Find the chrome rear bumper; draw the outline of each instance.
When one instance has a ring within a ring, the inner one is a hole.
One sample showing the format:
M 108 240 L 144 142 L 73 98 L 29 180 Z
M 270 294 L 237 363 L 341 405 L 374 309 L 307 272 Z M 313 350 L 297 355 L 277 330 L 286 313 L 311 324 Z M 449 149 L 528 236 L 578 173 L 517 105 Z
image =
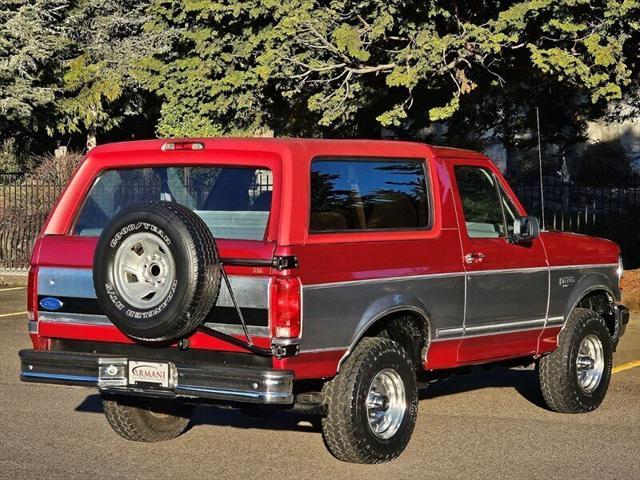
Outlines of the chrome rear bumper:
M 169 362 L 175 369 L 176 375 L 170 389 L 145 388 L 129 385 L 125 373 L 123 377 L 108 379 L 100 376 L 99 368 L 112 363 L 121 367 L 127 360 L 159 362 L 159 359 L 127 358 L 99 354 L 53 351 L 21 350 L 20 354 L 21 362 L 21 380 L 26 382 L 49 383 L 97 387 L 103 393 L 164 397 L 200 398 L 224 401 L 272 404 L 292 404 L 294 400 L 293 391 L 293 373 L 289 371 L 247 366 L 236 366 L 200 363 Z

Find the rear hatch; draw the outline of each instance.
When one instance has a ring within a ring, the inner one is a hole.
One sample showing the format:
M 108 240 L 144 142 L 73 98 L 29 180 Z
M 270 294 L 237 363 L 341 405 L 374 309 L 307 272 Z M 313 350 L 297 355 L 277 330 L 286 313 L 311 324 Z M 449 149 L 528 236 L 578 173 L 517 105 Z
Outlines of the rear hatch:
M 63 340 L 128 343 L 133 342 L 113 325 L 98 304 L 93 285 L 93 259 L 98 236 L 115 214 L 135 204 L 156 200 L 173 201 L 189 207 L 206 222 L 217 241 L 220 257 L 229 264 L 226 268 L 235 298 L 240 306 L 253 341 L 257 346 L 270 347 L 269 318 L 269 296 L 271 269 L 268 265 L 274 256 L 275 242 L 269 233 L 275 228 L 271 214 L 274 189 L 273 176 L 270 169 L 264 166 L 253 167 L 239 164 L 226 166 L 212 165 L 162 165 L 139 168 L 108 168 L 96 176 L 74 215 L 70 230 L 63 234 L 46 234 L 39 239 L 34 252 L 31 280 L 32 288 L 30 295 L 32 314 L 31 332 L 43 348 L 48 342 Z M 223 282 L 217 302 L 204 324 L 226 334 L 244 338 L 243 331 L 228 289 Z M 189 339 L 189 347 L 241 352 L 242 347 L 196 332 Z M 254 261 L 254 266 L 240 266 L 244 261 Z

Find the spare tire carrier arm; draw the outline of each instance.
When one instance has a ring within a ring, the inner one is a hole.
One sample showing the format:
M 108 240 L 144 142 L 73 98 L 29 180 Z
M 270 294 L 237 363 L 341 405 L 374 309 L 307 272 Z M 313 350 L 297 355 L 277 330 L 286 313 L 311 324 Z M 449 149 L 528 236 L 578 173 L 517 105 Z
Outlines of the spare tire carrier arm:
M 280 271 L 286 269 L 298 267 L 298 262 L 296 256 L 277 256 L 270 260 L 223 259 L 220 263 L 221 274 L 226 286 L 244 332 L 246 342 L 206 326 L 202 325 L 197 329 L 202 332 L 248 350 L 254 353 L 265 356 L 275 356 L 272 350 L 256 346 L 252 341 L 241 309 L 233 292 L 233 290 L 224 266 L 226 264 L 246 266 L 269 266 Z

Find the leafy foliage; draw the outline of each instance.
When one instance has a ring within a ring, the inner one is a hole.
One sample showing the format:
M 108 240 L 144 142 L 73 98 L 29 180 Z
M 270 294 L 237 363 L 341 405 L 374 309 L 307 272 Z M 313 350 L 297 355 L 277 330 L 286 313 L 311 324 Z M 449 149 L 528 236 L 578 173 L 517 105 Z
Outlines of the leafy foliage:
M 513 87 L 512 72 L 521 71 L 524 83 L 531 79 L 557 91 L 558 84 L 601 104 L 621 99 L 632 81 L 633 58 L 624 52 L 629 43 L 638 44 L 638 21 L 640 5 L 637 1 L 610 0 L 594 4 L 586 0 L 558 1 L 552 0 L 451 2 L 447 1 L 411 2 L 385 0 L 316 2 L 304 0 L 234 2 L 230 1 L 156 0 L 152 6 L 155 30 L 176 32 L 177 38 L 170 53 L 164 57 L 151 79 L 164 99 L 159 132 L 165 134 L 208 134 L 249 133 L 266 126 L 282 133 L 309 133 L 309 126 L 299 126 L 276 115 L 287 101 L 292 107 L 291 114 L 305 114 L 303 104 L 319 122 L 310 132 L 334 131 L 355 132 L 374 113 L 380 126 L 391 128 L 449 119 L 460 110 L 464 100 L 478 92 L 505 93 Z
M 148 1 L 126 0 L 84 0 L 79 2 L 65 21 L 65 27 L 70 38 L 70 46 L 65 63 L 64 82 L 65 94 L 58 104 L 64 115 L 57 127 L 63 132 L 79 132 L 84 130 L 94 134 L 96 130 L 107 131 L 119 124 L 123 117 L 143 114 L 146 93 L 141 84 L 141 71 L 146 68 L 151 56 L 164 50 L 166 37 L 163 33 L 146 31 L 144 26 L 149 20 Z
M 67 39 L 61 21 L 68 11 L 70 6 L 67 0 L 4 0 L 0 6 L 0 139 L 8 138 L 26 131 L 36 132 L 41 135 L 51 132 L 55 124 L 55 115 L 51 114 L 61 87 L 61 70 L 59 60 L 61 53 L 67 45 Z
M 160 117 L 155 128 L 160 135 L 276 134 L 281 135 L 380 136 L 383 132 L 405 138 L 430 131 L 434 122 L 448 122 L 450 139 L 475 146 L 490 139 L 503 142 L 509 150 L 532 143 L 528 133 L 534 124 L 534 105 L 543 111 L 543 137 L 569 151 L 583 138 L 585 121 L 607 113 L 611 119 L 623 115 L 610 106 L 639 96 L 640 0 L 493 0 L 408 2 L 404 0 L 242 0 L 5 0 L 0 8 L 0 136 L 63 134 L 73 137 L 89 132 L 114 132 L 127 117 L 156 123 L 149 105 L 159 103 Z

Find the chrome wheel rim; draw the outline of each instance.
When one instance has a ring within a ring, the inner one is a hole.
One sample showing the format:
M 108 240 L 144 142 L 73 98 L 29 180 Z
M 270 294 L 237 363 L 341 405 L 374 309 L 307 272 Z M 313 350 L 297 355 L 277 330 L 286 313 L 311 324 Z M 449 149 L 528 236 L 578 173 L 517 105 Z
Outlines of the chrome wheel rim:
M 598 386 L 602 379 L 604 371 L 604 355 L 602 343 L 598 337 L 593 334 L 589 334 L 581 342 L 576 360 L 577 374 L 578 383 L 581 389 L 586 393 L 592 393 Z
M 374 377 L 369 388 L 366 403 L 368 425 L 375 436 L 382 439 L 388 439 L 395 435 L 401 424 L 407 408 L 404 383 L 397 371 L 387 368 L 382 370 Z
M 135 308 L 142 309 L 147 309 L 155 307 L 165 299 L 171 290 L 176 276 L 174 258 L 165 243 L 158 236 L 145 232 L 141 232 L 132 235 L 124 240 L 117 252 L 112 266 L 114 283 L 118 292 L 128 304 Z

